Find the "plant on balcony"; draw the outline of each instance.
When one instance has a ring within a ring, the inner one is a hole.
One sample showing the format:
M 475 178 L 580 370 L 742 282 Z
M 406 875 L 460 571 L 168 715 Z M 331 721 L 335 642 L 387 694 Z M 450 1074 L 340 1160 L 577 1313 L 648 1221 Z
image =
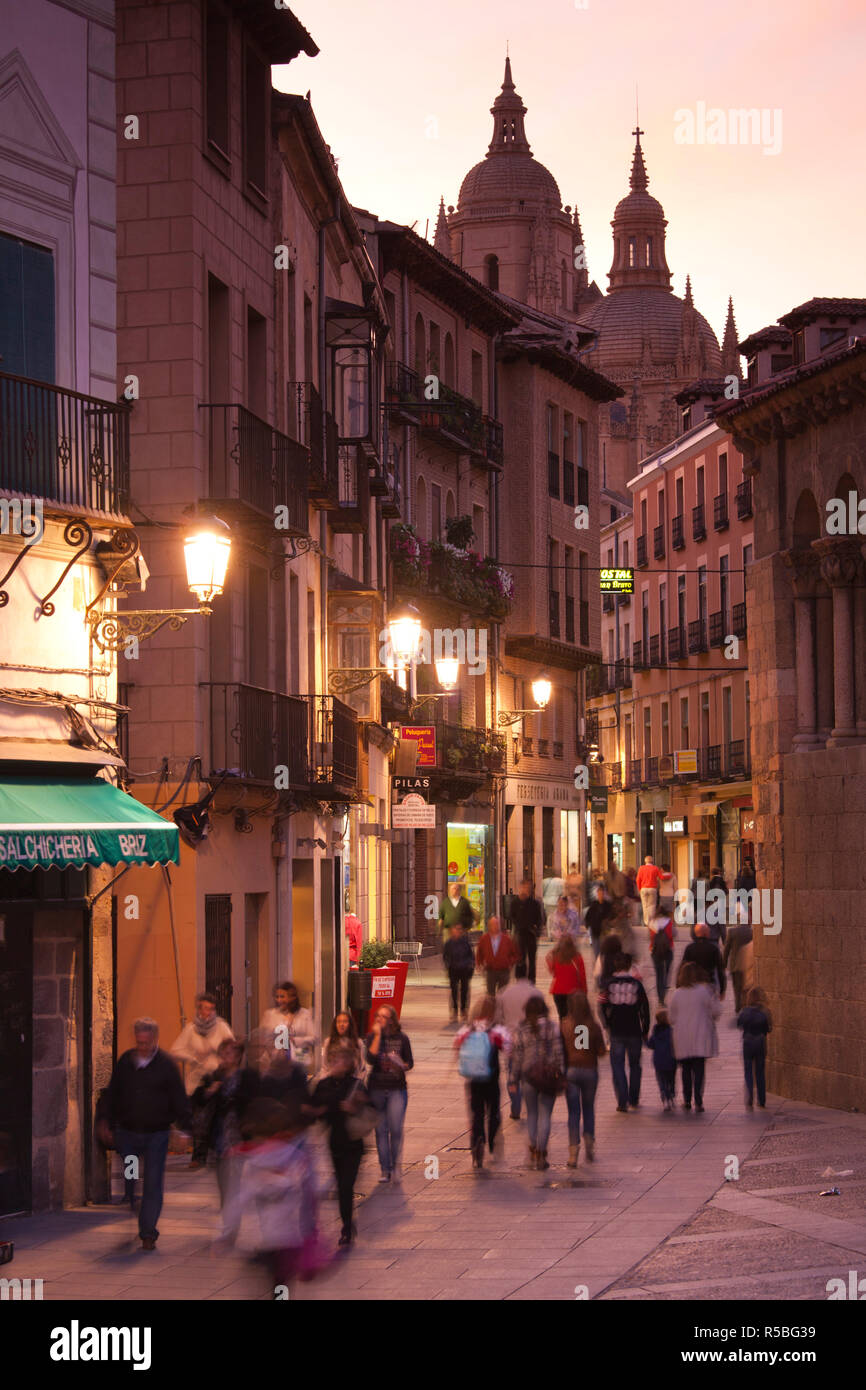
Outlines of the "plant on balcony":
M 467 551 L 474 538 L 474 530 L 471 516 L 465 515 L 447 518 L 445 525 L 446 541 L 460 551 Z
M 402 523 L 391 530 L 391 556 L 394 567 L 394 581 L 398 585 L 440 595 L 470 610 L 483 613 L 493 618 L 503 618 L 510 612 L 514 591 L 512 576 L 493 559 L 460 547 L 450 541 L 434 541 L 429 544 L 418 537 L 413 527 Z

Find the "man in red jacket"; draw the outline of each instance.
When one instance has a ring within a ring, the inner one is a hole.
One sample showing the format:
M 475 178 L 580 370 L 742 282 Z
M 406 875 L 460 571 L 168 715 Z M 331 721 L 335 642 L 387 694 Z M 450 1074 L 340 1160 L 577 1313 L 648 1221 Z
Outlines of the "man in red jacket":
M 646 855 L 644 863 L 638 871 L 636 878 L 636 885 L 640 893 L 644 925 L 649 926 L 656 915 L 658 904 L 659 888 L 663 875 L 654 863 L 652 855 Z
M 476 967 L 486 971 L 486 983 L 487 993 L 492 996 L 507 985 L 511 970 L 517 959 L 517 951 L 510 936 L 502 932 L 499 917 L 491 916 L 488 921 L 487 929 L 478 944 L 476 952 Z

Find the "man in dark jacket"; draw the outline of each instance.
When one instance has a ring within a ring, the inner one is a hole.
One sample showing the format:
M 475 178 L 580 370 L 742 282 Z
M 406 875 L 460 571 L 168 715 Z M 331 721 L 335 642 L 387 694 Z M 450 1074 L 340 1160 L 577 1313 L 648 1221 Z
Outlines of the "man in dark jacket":
M 450 935 L 443 948 L 443 963 L 448 974 L 451 996 L 450 1017 L 452 1022 L 457 1020 L 459 994 L 459 1005 L 462 1021 L 467 1022 L 470 983 L 475 967 L 475 955 L 467 932 L 461 923 L 455 922 L 451 928 Z
M 706 923 L 698 922 L 695 926 L 695 940 L 686 947 L 683 956 L 683 962 L 692 961 L 699 965 L 706 973 L 708 981 L 718 990 L 719 998 L 724 998 L 726 985 L 726 977 L 721 955 L 717 946 L 710 938 L 710 930 Z
M 162 1208 L 164 1174 L 171 1123 L 178 1122 L 182 1131 L 189 1132 L 192 1121 L 190 1105 L 177 1065 L 158 1045 L 158 1026 L 154 1020 L 144 1017 L 134 1023 L 135 1046 L 119 1058 L 98 1110 L 98 1134 L 103 1142 L 117 1149 L 121 1159 L 126 1183 L 126 1197 L 133 1206 L 139 1160 L 144 1159 L 143 1189 L 139 1218 L 139 1231 L 143 1250 L 154 1250 L 158 1236 L 157 1222 Z
M 536 981 L 536 955 L 538 938 L 545 924 L 544 910 L 540 901 L 532 896 L 531 891 L 532 886 L 529 880 L 524 880 L 519 884 L 517 896 L 511 899 L 510 912 L 510 920 L 515 932 L 516 943 L 519 956 L 527 965 L 527 977 L 533 985 Z
M 594 956 L 598 958 L 603 931 L 613 913 L 613 905 L 606 896 L 606 889 L 599 883 L 596 887 L 594 897 L 585 913 L 585 924 L 589 933 Z
M 648 998 L 641 982 L 629 973 L 630 958 L 620 953 L 613 961 L 614 972 L 599 995 L 602 1014 L 609 1032 L 611 1072 L 619 1113 L 626 1113 L 629 1105 L 636 1109 L 639 1102 L 642 1071 L 641 1063 L 642 1047 L 648 1036 L 650 1023 Z M 626 1078 L 626 1058 L 628 1058 L 628 1082 Z

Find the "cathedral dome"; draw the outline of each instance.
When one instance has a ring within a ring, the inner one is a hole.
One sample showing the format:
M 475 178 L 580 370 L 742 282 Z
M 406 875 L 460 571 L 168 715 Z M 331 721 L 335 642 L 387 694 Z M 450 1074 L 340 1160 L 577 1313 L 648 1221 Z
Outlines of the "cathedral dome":
M 458 201 L 458 212 L 463 212 L 475 206 L 496 203 L 514 204 L 523 201 L 537 210 L 540 205 L 556 211 L 561 209 L 561 195 L 555 179 L 548 169 L 533 157 L 525 134 L 524 121 L 526 109 L 514 86 L 511 73 L 510 58 L 507 58 L 502 88 L 491 109 L 494 120 L 494 133 L 486 156 L 467 173 L 461 185 Z
M 635 364 L 658 365 L 673 362 L 691 346 L 697 353 L 701 362 L 700 373 L 710 376 L 722 376 L 722 359 L 718 341 L 710 324 L 691 304 L 690 292 L 684 301 L 662 287 L 643 286 L 620 289 L 599 299 L 580 313 L 581 322 L 598 332 L 599 340 L 591 355 L 601 369 L 626 368 Z

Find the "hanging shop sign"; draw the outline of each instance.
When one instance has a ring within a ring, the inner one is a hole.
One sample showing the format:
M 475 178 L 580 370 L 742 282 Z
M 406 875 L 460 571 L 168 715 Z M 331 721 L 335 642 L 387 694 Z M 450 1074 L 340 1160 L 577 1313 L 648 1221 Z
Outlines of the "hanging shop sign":
M 664 822 L 664 833 L 667 835 L 677 836 L 688 835 L 688 817 L 685 816 L 677 818 L 667 819 Z
M 608 810 L 608 790 L 605 786 L 604 788 L 590 788 L 588 793 L 589 811 L 594 814 L 606 814 Z
M 674 773 L 677 775 L 696 774 L 698 769 L 697 766 L 697 750 L 693 749 L 681 750 L 673 753 L 674 765 Z
M 436 807 L 428 803 L 421 794 L 413 792 L 405 796 L 392 807 L 392 824 L 395 829 L 434 829 L 436 825 Z
M 434 725 L 427 726 L 401 726 L 401 740 L 414 741 L 417 746 L 417 767 L 436 767 L 436 730 Z
M 634 591 L 634 571 L 630 568 L 600 568 L 600 582 L 599 586 L 602 593 L 612 593 L 632 595 Z

